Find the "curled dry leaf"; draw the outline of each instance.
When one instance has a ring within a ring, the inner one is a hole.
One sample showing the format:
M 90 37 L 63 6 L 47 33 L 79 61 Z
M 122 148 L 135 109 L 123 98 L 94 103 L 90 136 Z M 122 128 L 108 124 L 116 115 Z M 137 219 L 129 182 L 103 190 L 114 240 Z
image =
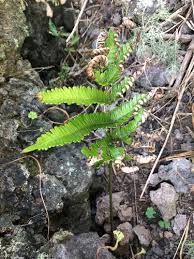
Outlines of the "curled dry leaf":
M 134 173 L 139 171 L 139 167 L 135 166 L 130 167 L 124 166 L 126 167 L 122 167 L 121 170 L 123 172 L 127 174 L 129 174 Z
M 137 163 L 142 164 L 147 164 L 155 161 L 156 159 L 156 155 L 151 155 L 145 156 L 141 155 L 138 155 L 134 156 L 134 159 Z

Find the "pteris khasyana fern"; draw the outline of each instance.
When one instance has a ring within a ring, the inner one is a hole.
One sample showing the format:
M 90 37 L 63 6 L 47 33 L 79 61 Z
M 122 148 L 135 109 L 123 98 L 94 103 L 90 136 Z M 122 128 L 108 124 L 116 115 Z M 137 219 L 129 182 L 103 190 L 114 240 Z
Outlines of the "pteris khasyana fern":
M 98 140 L 89 147 L 84 147 L 81 152 L 88 157 L 97 157 L 98 163 L 103 164 L 104 162 L 113 161 L 119 156 L 123 156 L 125 152 L 123 147 L 118 147 L 118 140 L 130 144 L 131 140 L 130 134 L 136 131 L 137 127 L 141 124 L 145 117 L 144 114 L 143 104 L 149 100 L 151 94 L 139 94 L 134 96 L 131 100 L 125 101 L 111 110 L 105 112 L 87 113 L 76 116 L 63 125 L 56 126 L 46 133 L 41 135 L 34 144 L 26 148 L 21 152 L 25 153 L 37 150 L 45 150 L 54 147 L 81 141 L 92 132 L 98 129 L 105 129 L 106 134 L 103 138 Z M 133 85 L 134 79 L 131 75 L 120 80 L 123 70 L 123 65 L 129 54 L 132 50 L 129 43 L 121 44 L 118 43 L 118 33 L 111 28 L 108 33 L 104 33 L 100 43 L 95 51 L 96 55 L 89 63 L 86 72 L 90 79 L 95 81 L 100 86 L 95 88 L 87 86 L 80 86 L 57 88 L 40 92 L 38 95 L 39 100 L 45 104 L 58 105 L 63 103 L 72 104 L 85 105 L 96 104 L 105 106 L 114 103 Z

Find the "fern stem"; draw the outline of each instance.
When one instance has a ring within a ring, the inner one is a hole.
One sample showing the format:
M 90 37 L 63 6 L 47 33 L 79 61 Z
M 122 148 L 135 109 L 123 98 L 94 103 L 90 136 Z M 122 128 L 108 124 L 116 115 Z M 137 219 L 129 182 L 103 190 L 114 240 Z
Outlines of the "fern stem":
M 113 177 L 112 162 L 110 161 L 107 166 L 107 170 L 109 175 L 108 192 L 109 192 L 109 211 L 110 217 L 109 215 L 110 227 L 110 243 L 112 246 L 114 238 L 113 231 L 114 230 L 113 227 L 113 213 L 112 196 L 112 185 Z

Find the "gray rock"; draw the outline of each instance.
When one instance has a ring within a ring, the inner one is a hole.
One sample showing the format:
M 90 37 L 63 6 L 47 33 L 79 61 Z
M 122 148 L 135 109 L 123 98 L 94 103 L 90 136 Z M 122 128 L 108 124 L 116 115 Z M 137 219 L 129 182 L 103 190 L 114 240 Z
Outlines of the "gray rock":
M 134 232 L 137 236 L 141 245 L 145 246 L 149 246 L 152 240 L 152 239 L 150 231 L 143 226 L 139 225 L 138 225 L 134 227 L 133 230 Z
M 8 236 L 4 238 L 0 238 L 0 258 L 6 259 L 17 258 L 23 259 L 25 258 L 29 258 L 28 256 L 30 255 L 30 259 L 31 258 L 35 258 L 35 254 L 36 248 L 35 249 L 36 241 L 33 237 L 33 233 L 31 233 L 27 231 L 23 228 L 22 227 L 18 227 L 14 229 L 14 231 L 11 236 Z
M 63 207 L 68 208 L 68 213 L 63 216 L 67 225 L 69 226 L 69 229 L 75 233 L 78 233 L 89 230 L 91 223 L 89 194 L 89 190 L 91 186 L 92 182 L 93 176 L 94 171 L 86 165 L 85 157 L 80 153 L 81 146 L 77 144 L 73 144 L 71 145 L 67 145 L 63 147 L 53 149 L 48 152 L 44 153 L 44 159 L 42 164 L 43 170 L 46 175 L 54 176 L 60 183 L 64 187 L 66 191 L 61 193 L 60 194 L 63 201 L 59 207 Z M 47 194 L 51 197 L 49 199 L 53 200 L 54 196 L 54 188 L 52 188 L 52 191 L 49 195 L 49 190 L 47 190 Z
M 163 87 L 168 84 L 168 80 L 166 72 L 166 68 L 164 65 L 160 64 L 155 64 L 157 65 L 153 65 L 146 68 L 144 75 L 140 77 L 137 81 L 137 84 L 142 87 L 147 89 L 151 87 Z
M 97 208 L 95 220 L 97 224 L 101 225 L 105 223 L 106 222 L 108 222 L 109 218 L 109 195 L 105 195 L 107 196 L 101 197 L 97 200 Z M 118 193 L 113 193 L 112 197 L 113 203 L 113 216 L 117 216 L 118 211 L 119 211 L 121 203 L 124 199 L 124 192 L 116 192 Z
M 187 223 L 187 219 L 186 215 L 181 214 L 177 214 L 175 218 L 174 217 L 173 227 L 173 231 L 174 231 L 176 235 L 180 236 L 182 230 L 184 230 Z
M 178 140 L 182 141 L 184 137 L 183 136 L 183 135 L 179 129 L 175 129 L 174 134 L 175 134 L 175 138 Z
M 159 178 L 158 174 L 154 173 L 156 174 L 152 174 L 149 182 L 150 185 L 155 186 L 160 182 L 160 178 Z
M 11 0 L 9 1 L 0 1 L 0 14 L 1 18 L 0 25 L 0 77 L 8 77 L 14 74 L 19 72 L 16 67 L 16 63 L 20 56 L 20 52 L 24 39 L 27 35 L 27 30 L 26 21 L 24 13 L 24 3 L 21 1 L 17 1 Z
M 117 13 L 113 15 L 112 20 L 114 26 L 119 26 L 121 23 L 121 15 L 118 13 Z
M 6 117 L 7 118 L 12 118 L 16 115 L 18 115 L 19 111 L 17 104 L 13 99 L 5 99 L 0 108 L 0 111 L 1 115 Z
M 124 238 L 120 243 L 121 247 L 122 246 L 129 244 L 129 242 L 133 240 L 134 236 L 132 225 L 128 222 L 126 222 L 121 224 L 116 228 L 119 230 L 124 234 Z
M 172 218 L 176 215 L 176 202 L 178 199 L 178 195 L 175 190 L 173 186 L 167 183 L 161 183 L 161 187 L 155 191 L 150 191 L 150 196 L 151 200 L 158 208 L 164 220 L 168 220 Z
M 158 9 L 159 5 L 159 1 L 157 0 L 148 0 L 146 1 L 142 0 L 138 0 L 137 3 L 137 9 L 138 11 L 142 11 L 143 13 L 143 11 L 152 12 L 156 10 L 157 7 Z
M 61 211 L 63 207 L 63 201 L 62 199 L 66 196 L 67 192 L 66 188 L 64 186 L 61 181 L 58 180 L 55 176 L 49 175 L 44 175 L 41 177 L 42 187 L 42 192 L 44 199 L 48 212 L 54 212 Z M 39 188 L 37 191 L 34 191 L 35 198 L 37 195 L 39 200 Z M 39 176 L 37 176 L 38 180 L 39 182 Z M 38 190 L 38 194 L 37 192 Z
M 118 216 L 122 223 L 123 222 L 131 221 L 131 220 L 133 216 L 133 212 L 132 207 L 130 207 L 125 204 L 121 205 L 120 206 L 118 212 Z
M 90 232 L 89 233 L 85 233 L 75 236 L 71 237 L 70 239 L 55 245 L 54 247 L 50 249 L 49 257 L 47 258 L 52 259 L 91 259 L 96 258 L 96 253 L 98 248 L 104 246 L 104 244 L 100 239 L 96 232 Z M 99 259 L 114 259 L 115 257 L 106 249 L 102 249 L 99 254 Z
M 0 216 L 0 233 L 8 232 L 12 231 L 14 227 L 12 223 L 11 218 L 9 215 L 10 214 L 4 214 Z
M 53 149 L 45 154 L 44 162 L 43 167 L 45 174 L 53 175 L 57 177 L 63 184 L 67 188 L 66 198 L 74 199 L 76 197 L 81 197 L 86 195 L 84 195 L 89 189 L 91 184 L 94 171 L 86 165 L 85 157 L 80 153 L 81 145 L 71 144 L 73 145 L 67 145 L 63 147 L 59 148 Z
M 188 160 L 184 158 L 180 159 L 177 159 L 165 166 L 163 165 L 160 166 L 158 171 L 158 175 L 162 181 L 163 180 L 171 181 L 174 186 L 176 191 L 182 193 L 187 193 L 191 188 L 194 183 L 194 175 L 192 171 L 191 172 L 192 164 L 189 160 Z
M 1 214 L 7 212 L 9 212 L 12 217 L 12 218 L 17 215 L 18 212 L 22 213 L 22 208 L 25 208 L 28 199 L 27 198 L 25 203 L 23 197 L 27 191 L 28 187 L 28 181 L 30 174 L 27 168 L 23 165 L 18 163 L 19 164 L 13 164 L 6 168 L 0 170 L 0 212 Z
M 17 131 L 19 126 L 19 122 L 17 120 L 13 119 L 11 119 L 3 120 L 3 117 L 2 119 L 0 115 L 0 137 L 11 141 L 15 141 L 17 139 L 18 133 Z

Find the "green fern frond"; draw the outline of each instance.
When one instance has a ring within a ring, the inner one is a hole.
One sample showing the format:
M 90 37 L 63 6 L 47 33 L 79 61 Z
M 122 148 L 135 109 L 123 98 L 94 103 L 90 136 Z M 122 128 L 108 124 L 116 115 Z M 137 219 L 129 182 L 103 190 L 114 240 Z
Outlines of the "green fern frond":
M 88 147 L 83 147 L 82 149 L 82 153 L 87 157 L 98 157 L 100 161 L 107 162 L 105 161 L 115 160 L 119 157 L 124 155 L 124 148 L 115 146 L 110 142 L 112 142 L 112 138 L 110 134 L 108 134 L 103 138 L 96 141 L 96 142 L 92 144 Z
M 117 33 L 111 29 L 108 31 L 107 39 L 106 37 L 105 43 L 105 47 L 110 48 L 110 50 L 116 48 L 117 48 L 117 47 L 115 39 L 117 35 Z
M 112 138 L 115 139 L 127 140 L 130 134 L 130 133 L 134 133 L 142 122 L 144 111 L 144 110 L 142 107 L 138 112 L 138 114 L 133 117 L 135 118 L 126 125 L 125 126 L 114 129 L 111 134 Z
M 81 151 L 82 151 L 83 154 L 87 157 L 97 157 L 99 154 L 99 150 L 104 146 L 108 146 L 110 143 L 112 139 L 110 136 L 111 135 L 106 135 L 104 138 L 96 140 L 96 142 L 91 144 L 89 147 L 84 146 Z
M 52 147 L 61 146 L 65 144 L 69 144 L 75 142 L 79 142 L 84 139 L 84 137 L 88 135 L 93 131 L 100 128 L 110 128 L 115 127 L 129 120 L 135 111 L 140 109 L 142 104 L 147 100 L 147 96 L 144 94 L 140 95 L 136 96 L 131 100 L 125 103 L 111 111 L 104 113 L 83 114 L 76 117 L 71 120 L 66 124 L 62 126 L 57 126 L 52 129 L 38 138 L 35 144 L 28 147 L 23 150 L 23 154 L 24 153 L 30 152 L 34 150 L 46 150 Z
M 107 56 L 108 62 L 108 64 L 112 64 L 119 65 L 119 53 L 120 49 L 117 47 L 114 48 L 109 50 L 109 52 Z
M 128 42 L 124 44 L 123 43 L 118 53 L 118 60 L 122 63 L 124 62 L 126 58 L 132 51 L 131 44 Z
M 128 90 L 131 86 L 132 88 L 132 86 L 134 82 L 134 78 L 132 77 L 125 77 L 120 83 L 116 84 L 113 85 L 111 90 L 113 98 L 114 99 L 120 95 L 126 92 L 126 90 Z
M 79 105 L 101 104 L 110 104 L 111 102 L 111 97 L 110 93 L 94 88 L 81 86 L 77 87 L 73 86 L 75 87 L 69 87 L 57 88 L 40 92 L 38 96 L 42 103 L 56 105 L 64 103 L 70 104 L 74 104 L 75 103 Z
M 106 70 L 102 72 L 98 70 L 94 72 L 95 76 L 95 80 L 99 85 L 104 86 L 108 86 L 118 80 L 120 76 L 120 70 L 119 66 L 117 66 L 113 64 L 114 65 L 108 65 L 107 69 Z
M 123 123 L 127 121 L 133 116 L 134 112 L 136 112 L 141 109 L 143 104 L 148 101 L 148 96 L 145 94 L 141 94 L 135 96 L 129 101 L 123 103 L 118 107 L 111 111 L 110 113 L 112 120 L 115 120 L 115 117 L 118 125 Z

